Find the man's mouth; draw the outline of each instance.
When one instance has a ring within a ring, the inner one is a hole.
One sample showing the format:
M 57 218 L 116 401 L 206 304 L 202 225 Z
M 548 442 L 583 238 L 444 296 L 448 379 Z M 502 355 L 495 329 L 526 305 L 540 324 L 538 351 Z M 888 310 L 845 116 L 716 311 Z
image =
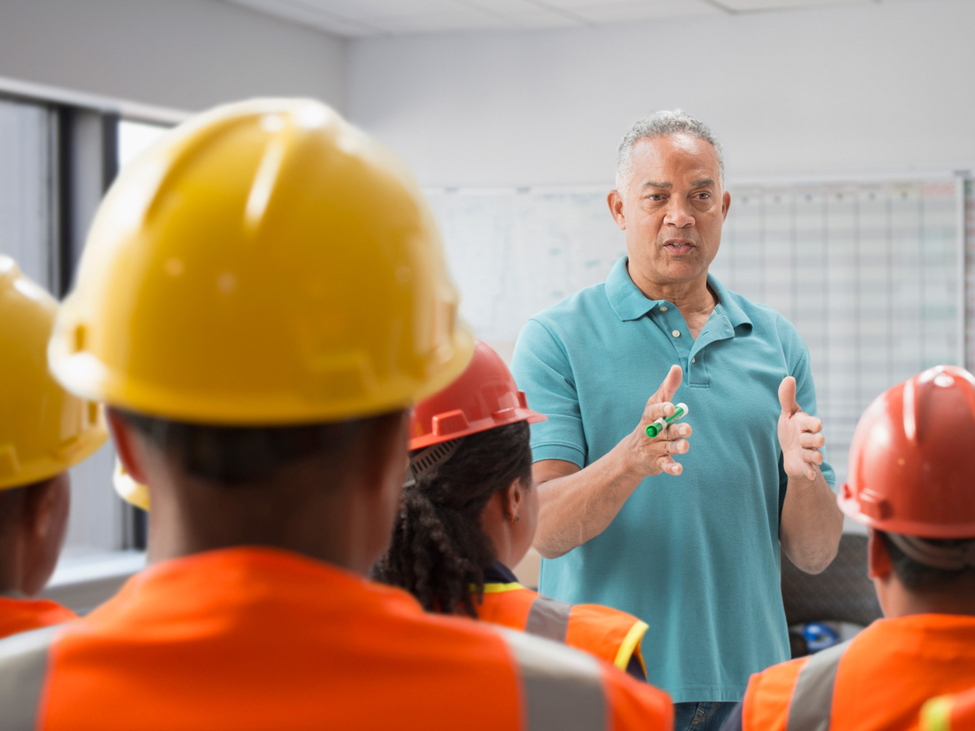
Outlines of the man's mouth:
M 665 242 L 664 247 L 670 250 L 675 255 L 685 254 L 692 250 L 696 245 L 693 241 L 685 239 L 673 239 Z

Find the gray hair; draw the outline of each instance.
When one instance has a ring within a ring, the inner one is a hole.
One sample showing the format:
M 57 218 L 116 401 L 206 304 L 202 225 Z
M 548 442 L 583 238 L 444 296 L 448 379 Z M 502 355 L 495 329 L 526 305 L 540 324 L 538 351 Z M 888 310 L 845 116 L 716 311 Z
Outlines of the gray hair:
M 722 187 L 724 183 L 724 163 L 721 145 L 709 127 L 699 120 L 679 109 L 659 111 L 637 121 L 622 139 L 617 152 L 616 165 L 616 189 L 622 192 L 629 183 L 632 172 L 631 156 L 632 148 L 640 139 L 654 139 L 679 134 L 684 134 L 707 141 L 713 146 L 717 157 Z

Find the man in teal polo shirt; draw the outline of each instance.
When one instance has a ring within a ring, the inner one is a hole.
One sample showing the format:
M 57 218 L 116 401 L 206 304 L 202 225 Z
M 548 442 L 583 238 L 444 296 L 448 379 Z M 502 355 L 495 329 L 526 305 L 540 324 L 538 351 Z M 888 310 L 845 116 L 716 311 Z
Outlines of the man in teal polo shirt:
M 530 319 L 519 337 L 511 369 L 532 406 L 550 419 L 533 427 L 534 473 L 541 505 L 535 545 L 543 556 L 540 591 L 571 603 L 598 602 L 633 613 L 651 625 L 642 644 L 649 682 L 670 691 L 677 706 L 676 728 L 715 729 L 745 692 L 749 675 L 790 657 L 780 589 L 779 542 L 795 565 L 814 574 L 835 557 L 843 522 L 831 489 L 833 471 L 823 463 L 821 423 L 815 415 L 815 396 L 807 349 L 794 327 L 776 311 L 727 290 L 709 273 L 729 206 L 720 147 L 707 126 L 678 110 L 658 113 L 637 122 L 619 146 L 616 188 L 607 198 L 613 218 L 625 234 L 628 256 L 617 263 L 604 283 L 583 290 Z M 688 415 L 651 440 L 646 425 L 673 413 L 676 402 L 687 403 Z

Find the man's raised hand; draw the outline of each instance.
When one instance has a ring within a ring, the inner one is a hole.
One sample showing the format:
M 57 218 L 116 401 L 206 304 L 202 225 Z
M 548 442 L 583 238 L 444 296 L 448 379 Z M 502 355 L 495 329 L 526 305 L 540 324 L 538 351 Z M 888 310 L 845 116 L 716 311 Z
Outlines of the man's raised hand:
M 784 468 L 789 478 L 815 480 L 817 473 L 817 466 L 823 462 L 823 454 L 819 451 L 825 442 L 821 420 L 803 412 L 796 400 L 796 382 L 794 377 L 788 376 L 781 381 L 778 391 L 779 402 L 782 410 L 778 422 L 778 438 L 783 452 Z

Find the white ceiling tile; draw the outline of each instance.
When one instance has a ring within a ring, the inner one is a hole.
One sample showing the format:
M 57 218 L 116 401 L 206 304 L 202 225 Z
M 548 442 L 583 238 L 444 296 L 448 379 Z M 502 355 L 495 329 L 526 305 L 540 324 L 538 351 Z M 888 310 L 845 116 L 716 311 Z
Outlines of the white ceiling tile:
M 307 3 L 288 0 L 225 0 L 228 2 L 247 7 L 264 13 L 276 17 L 321 29 L 346 37 L 361 37 L 378 34 L 380 31 L 356 20 L 348 18 L 317 8 L 308 7 Z
M 678 15 L 685 14 L 690 15 L 698 13 L 702 6 L 707 6 L 706 0 L 530 0 L 534 4 L 569 10 L 583 7 L 590 8 L 610 7 L 620 5 L 625 5 L 644 9 L 649 12 L 665 12 Z
M 510 28 L 510 23 L 500 17 L 486 13 L 474 8 L 458 6 L 445 12 L 428 13 L 420 13 L 405 15 L 391 15 L 381 20 L 373 21 L 382 26 L 387 33 L 398 34 L 456 31 L 491 30 Z
M 392 0 L 287 0 L 291 2 L 298 2 L 321 12 L 361 22 L 370 22 L 391 17 L 432 15 L 439 13 L 449 13 L 457 7 L 455 0 L 411 0 L 407 2 Z
M 721 10 L 701 0 L 691 0 L 679 4 L 658 0 L 640 2 L 633 0 L 608 3 L 592 4 L 591 0 L 559 0 L 575 4 L 567 10 L 593 24 L 603 24 L 627 22 L 636 22 L 664 18 L 724 14 Z
M 587 24 L 570 14 L 557 9 L 544 7 L 522 0 L 456 0 L 460 3 L 480 10 L 503 19 L 509 23 L 511 27 L 524 28 L 566 28 L 583 26 Z
M 730 13 L 752 13 L 797 8 L 825 8 L 829 6 L 874 4 L 882 2 L 928 2 L 932 0 L 225 0 L 284 19 L 308 25 L 347 37 L 432 32 L 538 28 L 560 28 L 646 21 L 661 18 Z
M 874 0 L 716 0 L 717 4 L 736 12 L 749 12 L 786 9 L 803 8 L 844 5 L 853 5 L 876 4 Z

